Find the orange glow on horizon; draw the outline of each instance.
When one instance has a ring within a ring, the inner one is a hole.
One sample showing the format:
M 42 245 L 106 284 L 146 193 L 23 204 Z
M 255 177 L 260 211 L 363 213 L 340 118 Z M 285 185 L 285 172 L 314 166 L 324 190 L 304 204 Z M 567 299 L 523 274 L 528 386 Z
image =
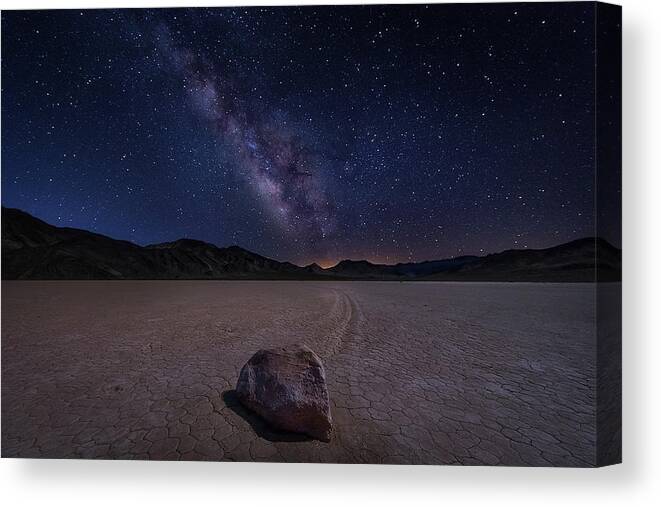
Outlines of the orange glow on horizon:
M 327 269 L 334 266 L 339 262 L 337 261 L 325 260 L 323 261 L 318 261 L 316 262 L 321 268 L 326 269 Z
M 378 264 L 393 265 L 398 263 L 396 262 L 411 262 L 409 261 L 400 261 L 394 260 L 390 257 L 382 258 L 377 259 L 372 257 L 360 258 L 355 258 L 349 257 L 348 259 L 356 261 L 362 260 L 366 260 L 373 264 Z M 312 261 L 321 267 L 321 268 L 326 269 L 333 267 L 346 258 L 339 259 L 334 259 L 330 260 L 328 259 Z M 308 263 L 304 265 L 311 264 Z

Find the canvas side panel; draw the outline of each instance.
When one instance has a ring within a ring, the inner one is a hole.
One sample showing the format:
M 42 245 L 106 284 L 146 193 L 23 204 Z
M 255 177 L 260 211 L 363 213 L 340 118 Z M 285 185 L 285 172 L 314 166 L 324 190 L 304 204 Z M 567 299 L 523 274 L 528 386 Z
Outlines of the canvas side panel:
M 621 34 L 621 6 L 596 3 L 595 29 L 596 33 L 595 69 L 596 75 L 596 147 L 595 208 L 597 245 L 596 252 L 597 310 L 597 466 L 604 466 L 621 462 L 622 391 L 621 386 L 621 251 L 621 94 L 622 57 Z

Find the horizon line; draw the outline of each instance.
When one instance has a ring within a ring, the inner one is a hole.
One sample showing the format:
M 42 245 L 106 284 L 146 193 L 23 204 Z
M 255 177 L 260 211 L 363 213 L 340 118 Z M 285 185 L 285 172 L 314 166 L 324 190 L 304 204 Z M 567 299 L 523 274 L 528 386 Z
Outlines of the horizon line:
M 91 230 L 77 227 L 55 225 L 24 210 L 1 204 L 1 209 L 20 212 L 49 226 L 59 229 L 67 229 L 80 231 L 104 237 L 114 241 L 126 242 L 140 248 L 153 248 L 159 245 L 171 244 L 181 241 L 188 241 L 197 242 L 212 246 L 218 249 L 226 249 L 237 248 L 255 255 L 282 263 L 288 263 L 300 268 L 307 268 L 315 265 L 324 271 L 329 270 L 344 262 L 366 262 L 375 266 L 393 266 L 434 262 L 448 261 L 466 257 L 482 258 L 511 251 L 536 251 L 549 249 L 579 241 L 590 240 L 601 240 L 613 248 L 622 251 L 621 247 L 616 246 L 601 236 L 584 236 L 545 247 L 534 248 L 525 246 L 521 248 L 512 248 L 486 253 L 482 255 L 470 254 L 463 254 L 450 257 L 428 259 L 417 261 L 396 262 L 391 264 L 380 262 L 374 262 L 366 258 L 343 258 L 328 267 L 323 267 L 319 262 L 315 261 L 303 265 L 287 260 L 279 260 L 273 257 L 252 251 L 237 244 L 222 246 L 211 242 L 188 237 L 182 237 L 172 240 L 145 244 L 141 244 L 130 240 L 117 238 L 112 236 Z

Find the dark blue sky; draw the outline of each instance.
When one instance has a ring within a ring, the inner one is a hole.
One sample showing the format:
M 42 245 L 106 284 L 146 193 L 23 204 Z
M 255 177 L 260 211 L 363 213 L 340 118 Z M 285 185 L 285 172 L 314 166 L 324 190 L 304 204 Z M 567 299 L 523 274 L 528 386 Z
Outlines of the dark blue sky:
M 381 262 L 421 260 L 526 247 L 543 247 L 594 234 L 594 4 L 575 4 L 522 4 L 211 9 L 28 11 L 2 12 L 2 202 L 58 225 L 79 227 L 144 244 L 191 237 L 224 246 L 234 244 L 280 260 L 328 264 L 343 258 L 364 258 Z

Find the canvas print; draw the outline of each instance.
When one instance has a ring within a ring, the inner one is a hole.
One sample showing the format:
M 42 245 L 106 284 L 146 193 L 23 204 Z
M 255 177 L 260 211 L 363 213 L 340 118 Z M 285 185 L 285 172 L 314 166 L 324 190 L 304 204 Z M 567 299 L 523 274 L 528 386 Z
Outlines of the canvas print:
M 621 76 L 621 8 L 593 2 L 2 11 L 2 458 L 232 461 L 592 467 L 621 461 Z

